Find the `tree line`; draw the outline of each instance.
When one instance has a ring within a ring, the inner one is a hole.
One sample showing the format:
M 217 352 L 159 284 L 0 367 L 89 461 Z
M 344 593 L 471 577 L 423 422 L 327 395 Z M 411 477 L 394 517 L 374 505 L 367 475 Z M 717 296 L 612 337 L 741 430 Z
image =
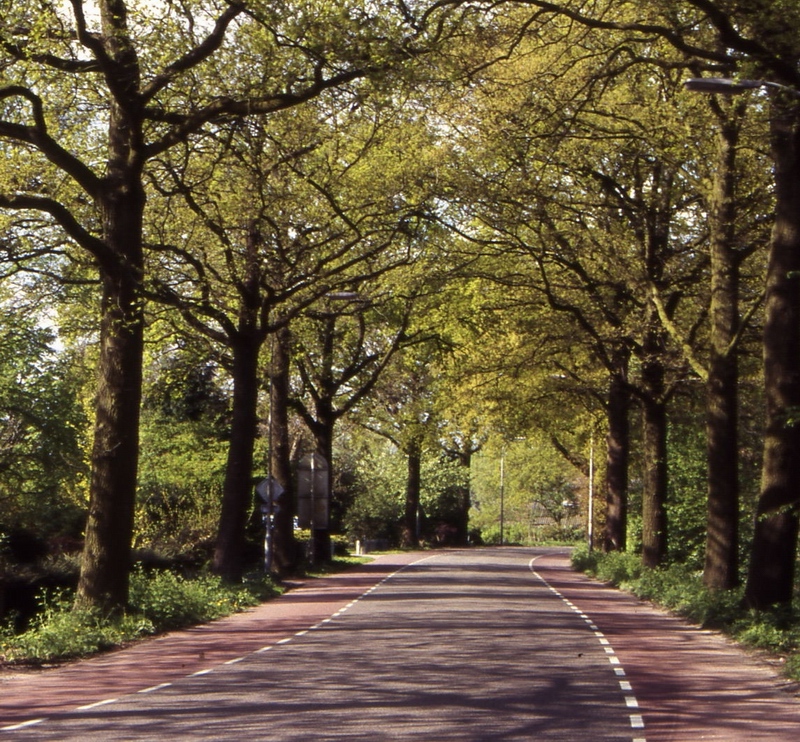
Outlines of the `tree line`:
M 533 429 L 580 472 L 587 472 L 586 438 L 606 439 L 602 547 L 627 549 L 632 461 L 641 466 L 641 546 L 644 563 L 655 568 L 669 557 L 670 424 L 705 395 L 706 470 L 705 581 L 712 590 L 736 587 L 742 568 L 741 411 L 766 418 L 745 599 L 759 609 L 791 600 L 796 566 L 798 406 L 797 206 L 798 54 L 785 15 L 800 12 L 795 2 L 596 2 L 284 3 L 206 0 L 178 3 L 73 2 L 3 5 L 0 104 L 3 301 L 8 338 L 4 373 L 10 389 L 45 358 L 33 345 L 60 337 L 55 364 L 76 358 L 97 376 L 91 396 L 72 406 L 87 378 L 65 377 L 48 385 L 53 408 L 38 416 L 31 401 L 23 414 L 4 393 L 4 435 L 53 427 L 37 457 L 59 448 L 48 492 L 67 486 L 88 496 L 78 600 L 91 606 L 124 607 L 139 503 L 166 481 L 146 454 L 169 448 L 150 425 L 152 409 L 203 426 L 206 444 L 226 452 L 218 476 L 213 570 L 230 581 L 241 578 L 256 457 L 266 439 L 270 474 L 290 491 L 300 439 L 331 461 L 337 425 L 350 418 L 384 439 L 409 462 L 401 539 L 417 542 L 423 453 L 435 447 L 466 467 L 490 433 L 508 440 Z M 741 96 L 704 96 L 683 89 L 686 78 L 743 76 L 777 85 Z M 296 560 L 291 509 L 276 514 L 276 559 L 282 569 Z M 8 444 L 15 476 L 24 482 L 30 463 L 17 439 Z M 466 537 L 469 494 L 463 483 L 454 488 L 461 538 Z M 85 417 L 95 419 L 88 443 Z

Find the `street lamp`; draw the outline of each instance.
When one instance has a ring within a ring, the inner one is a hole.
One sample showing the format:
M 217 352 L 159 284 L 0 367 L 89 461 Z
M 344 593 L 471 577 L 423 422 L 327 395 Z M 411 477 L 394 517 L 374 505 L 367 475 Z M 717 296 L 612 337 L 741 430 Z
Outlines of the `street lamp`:
M 800 486 L 800 470 L 796 463 L 800 456 L 800 428 L 786 423 L 800 406 L 800 294 L 797 283 L 800 272 L 800 149 L 797 144 L 800 127 L 800 107 L 782 95 L 772 99 L 769 123 L 775 192 L 775 213 L 768 259 L 762 337 L 766 423 L 764 433 L 764 455 L 762 465 L 762 489 L 757 505 L 751 559 L 744 600 L 751 607 L 765 609 L 773 604 L 790 602 L 793 595 L 798 526 L 797 491 Z M 788 86 L 764 80 L 733 81 L 717 78 L 696 78 L 683 83 L 687 89 L 704 93 L 736 94 L 765 87 L 800 99 L 800 91 Z
M 738 94 L 752 90 L 766 88 L 782 90 L 800 98 L 800 92 L 791 87 L 770 81 L 749 79 L 737 80 L 726 78 L 710 78 L 692 78 L 684 81 L 684 88 L 689 91 L 713 94 Z
M 505 478 L 505 446 L 503 446 L 500 462 L 500 546 L 504 546 L 504 500 Z

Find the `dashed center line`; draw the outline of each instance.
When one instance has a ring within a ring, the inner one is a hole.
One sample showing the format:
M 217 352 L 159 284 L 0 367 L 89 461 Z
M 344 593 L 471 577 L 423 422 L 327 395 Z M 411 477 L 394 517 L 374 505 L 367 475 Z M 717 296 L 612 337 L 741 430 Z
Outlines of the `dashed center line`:
M 529 567 L 533 575 L 539 579 L 549 590 L 563 601 L 566 605 L 583 619 L 594 634 L 607 656 L 617 677 L 625 677 L 625 672 L 610 642 L 604 635 L 590 617 L 536 572 L 533 565 L 538 557 L 534 557 L 529 563 Z M 626 680 L 620 680 L 619 683 L 627 709 L 639 709 L 639 704 L 633 692 L 631 683 Z M 642 714 L 631 714 L 629 718 L 631 729 L 640 730 L 646 728 Z M 631 742 L 647 742 L 645 737 L 634 737 Z
M 381 581 L 367 589 L 364 593 L 350 602 L 327 618 L 321 620 L 317 624 L 252 652 L 252 654 L 261 654 L 273 649 L 279 645 L 284 645 L 311 632 L 322 628 L 343 614 L 400 572 L 420 562 L 435 558 L 430 556 L 407 565 L 384 577 Z M 0 732 L 9 732 L 21 730 L 48 721 L 48 716 L 24 721 L 16 724 L 0 727 Z M 119 699 L 107 699 L 74 708 L 75 712 L 86 711 L 114 703 Z M 173 685 L 171 682 L 164 682 L 134 692 L 137 693 L 153 693 Z M 194 678 L 208 675 L 214 672 L 214 668 L 207 668 L 185 676 Z M 245 660 L 246 656 L 231 659 L 221 663 L 225 665 L 233 665 Z
M 103 700 L 93 703 L 82 706 L 77 707 L 75 711 L 85 711 L 90 710 L 107 705 L 114 703 L 119 699 L 114 698 L 112 699 L 107 699 Z

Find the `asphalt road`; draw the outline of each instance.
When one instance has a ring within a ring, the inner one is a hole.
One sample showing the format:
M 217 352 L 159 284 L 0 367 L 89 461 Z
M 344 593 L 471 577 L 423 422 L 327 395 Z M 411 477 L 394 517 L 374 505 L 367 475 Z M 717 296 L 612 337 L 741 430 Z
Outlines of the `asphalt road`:
M 633 689 L 613 648 L 589 617 L 562 597 L 534 571 L 542 550 L 501 549 L 435 553 L 404 567 L 313 625 L 221 664 L 124 695 L 49 716 L 43 722 L 9 729 L 2 736 L 38 739 L 165 740 L 389 740 L 643 740 L 645 731 Z
M 49 671 L 18 675 L 0 670 L 0 739 L 73 740 L 386 740 L 529 740 L 659 742 L 786 742 L 800 738 L 800 699 L 797 687 L 782 680 L 773 667 L 711 631 L 704 631 L 617 590 L 570 570 L 567 550 L 506 548 L 385 555 L 346 573 L 310 581 L 253 610 Z

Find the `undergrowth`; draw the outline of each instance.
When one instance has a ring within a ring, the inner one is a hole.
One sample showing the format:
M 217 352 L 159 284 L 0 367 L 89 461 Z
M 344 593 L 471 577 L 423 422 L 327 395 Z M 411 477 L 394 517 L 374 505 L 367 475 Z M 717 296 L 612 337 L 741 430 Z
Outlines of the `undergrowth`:
M 643 568 L 640 555 L 616 552 L 605 554 L 581 546 L 573 552 L 572 563 L 576 569 L 628 591 L 643 599 L 653 602 L 703 627 L 720 630 L 744 646 L 765 650 L 785 660 L 784 670 L 787 677 L 800 682 L 800 597 L 791 606 L 773 611 L 755 611 L 742 606 L 742 590 L 710 591 L 702 584 L 702 575 L 678 563 L 656 569 Z
M 68 590 L 44 591 L 39 595 L 39 611 L 28 629 L 19 635 L 14 633 L 11 622 L 0 629 L 0 658 L 5 662 L 47 662 L 84 656 L 122 645 L 145 636 L 209 621 L 252 607 L 277 594 L 279 590 L 269 579 L 262 576 L 250 579 L 237 586 L 228 585 L 215 577 L 204 575 L 190 579 L 165 571 L 149 573 L 137 569 L 131 576 L 129 607 L 123 615 L 111 616 L 96 610 L 75 608 L 74 593 Z

